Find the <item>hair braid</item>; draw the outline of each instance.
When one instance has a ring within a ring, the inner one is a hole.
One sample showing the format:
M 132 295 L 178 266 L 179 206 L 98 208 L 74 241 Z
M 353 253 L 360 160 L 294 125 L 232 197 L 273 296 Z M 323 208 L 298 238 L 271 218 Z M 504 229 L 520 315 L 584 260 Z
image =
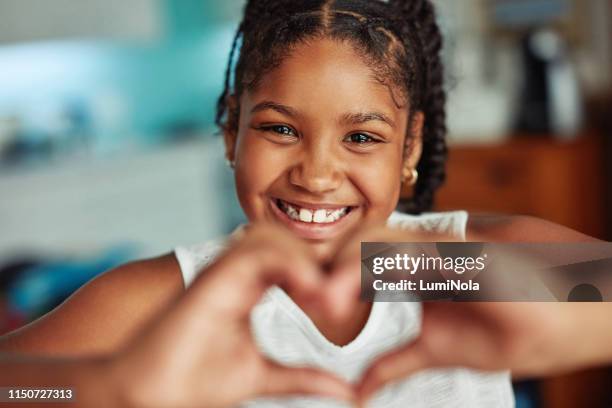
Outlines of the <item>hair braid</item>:
M 263 22 L 266 24 L 275 19 L 287 15 L 289 10 L 290 2 L 285 0 L 249 0 L 245 6 L 244 17 L 245 31 L 250 31 L 253 29 L 257 29 L 259 24 Z
M 262 22 L 267 22 L 284 15 L 286 11 L 287 1 L 279 0 L 269 0 L 265 1 L 257 0 L 249 0 L 244 7 L 244 17 L 237 29 L 234 36 L 225 73 L 224 88 L 218 99 L 215 120 L 215 124 L 222 129 L 236 124 L 231 122 L 237 120 L 237 115 L 232 112 L 228 112 L 228 99 L 232 93 L 231 75 L 234 64 L 234 58 L 240 37 L 248 37 L 252 36 L 253 31 L 257 30 L 258 23 Z M 227 120 L 223 118 L 227 112 L 229 116 Z M 236 77 L 234 82 L 237 82 Z
M 402 36 L 405 40 L 411 35 L 415 34 L 419 42 L 420 56 L 418 65 L 423 66 L 420 88 L 421 101 L 413 101 L 417 104 L 416 108 L 422 110 L 425 116 L 425 121 L 423 131 L 423 147 L 422 156 L 417 167 L 419 178 L 415 186 L 413 197 L 401 205 L 403 211 L 411 213 L 418 213 L 432 209 L 434 198 L 434 193 L 445 180 L 445 164 L 447 156 L 446 133 L 446 94 L 443 86 L 444 80 L 444 72 L 440 53 L 443 45 L 442 36 L 436 20 L 435 10 L 430 0 L 391 1 L 391 6 L 397 9 L 402 18 Z
M 227 109 L 227 102 L 231 92 L 231 86 L 230 82 L 231 78 L 231 73 L 235 51 L 237 47 L 238 42 L 243 30 L 243 22 L 238 27 L 234 36 L 229 56 L 228 64 L 225 73 L 224 88 L 217 101 L 217 109 L 215 119 L 215 123 L 219 128 L 223 128 L 227 125 L 224 121 L 224 116 Z

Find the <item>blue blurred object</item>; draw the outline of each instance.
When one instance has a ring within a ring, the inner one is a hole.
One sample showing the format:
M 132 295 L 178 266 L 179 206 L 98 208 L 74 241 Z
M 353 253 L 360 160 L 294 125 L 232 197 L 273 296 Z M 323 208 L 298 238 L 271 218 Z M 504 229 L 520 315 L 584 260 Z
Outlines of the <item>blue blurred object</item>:
M 513 382 L 513 386 L 515 397 L 515 404 L 516 408 L 534 408 L 541 407 L 542 405 L 539 388 L 539 382 L 532 380 Z
M 546 24 L 565 17 L 571 13 L 572 9 L 572 5 L 570 0 L 494 0 L 493 17 L 497 25 L 507 27 L 520 27 Z
M 82 260 L 66 260 L 50 262 L 34 266 L 24 271 L 8 287 L 7 293 L 8 307 L 11 312 L 26 316 L 31 319 L 43 314 L 60 302 L 85 283 L 96 276 L 133 258 L 137 252 L 133 245 L 121 245 L 109 249 L 100 256 L 94 259 Z

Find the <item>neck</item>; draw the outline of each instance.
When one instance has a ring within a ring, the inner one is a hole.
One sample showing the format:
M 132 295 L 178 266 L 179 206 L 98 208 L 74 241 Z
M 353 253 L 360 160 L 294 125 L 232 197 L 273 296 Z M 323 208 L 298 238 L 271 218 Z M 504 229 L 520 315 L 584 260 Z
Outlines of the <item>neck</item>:
M 354 340 L 365 327 L 371 311 L 372 303 L 368 302 L 358 302 L 353 312 L 349 317 L 340 320 L 336 319 L 331 320 L 327 314 L 314 306 L 301 303 L 289 294 L 303 311 L 307 314 L 322 335 L 330 342 L 338 346 L 345 346 Z

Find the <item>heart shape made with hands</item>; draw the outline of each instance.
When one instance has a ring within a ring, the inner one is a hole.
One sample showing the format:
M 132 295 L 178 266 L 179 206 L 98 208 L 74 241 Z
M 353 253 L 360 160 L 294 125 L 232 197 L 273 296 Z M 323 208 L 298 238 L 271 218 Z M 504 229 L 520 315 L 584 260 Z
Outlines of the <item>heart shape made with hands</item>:
M 305 253 L 309 253 L 310 259 L 319 269 L 318 273 L 323 279 L 316 294 L 308 293 L 305 298 L 303 288 L 296 287 L 294 282 L 283 282 L 279 284 L 293 299 L 311 319 L 323 336 L 333 343 L 339 344 L 337 338 L 343 338 L 339 342 L 345 344 L 356 337 L 363 327 L 369 310 L 360 299 L 361 281 L 361 242 L 427 242 L 450 241 L 449 237 L 426 233 L 417 233 L 404 230 L 390 229 L 383 226 L 370 226 L 363 227 L 351 234 L 349 239 L 342 241 L 330 251 L 331 255 L 322 260 L 317 260 L 305 246 L 303 242 L 298 243 L 297 238 L 287 236 L 287 231 L 281 232 L 274 228 L 266 230 L 265 239 L 269 245 L 277 245 L 278 240 L 283 240 L 283 245 L 294 245 Z M 345 327 L 349 326 L 345 333 L 335 337 L 331 336 L 327 328 Z M 355 319 L 355 310 L 361 310 L 365 313 L 364 319 Z M 290 269 L 290 264 L 296 261 L 290 256 L 285 256 L 284 261 Z M 265 245 L 260 233 L 258 239 L 260 245 Z M 253 239 L 252 232 L 246 235 Z M 369 394 L 376 390 L 368 389 Z M 371 364 L 375 365 L 378 359 Z

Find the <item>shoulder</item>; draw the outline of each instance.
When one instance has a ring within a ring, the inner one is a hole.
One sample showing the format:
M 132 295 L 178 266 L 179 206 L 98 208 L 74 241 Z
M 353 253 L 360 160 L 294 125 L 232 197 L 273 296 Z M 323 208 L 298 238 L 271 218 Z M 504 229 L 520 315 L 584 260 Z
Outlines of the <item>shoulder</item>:
M 136 292 L 143 292 L 152 295 L 151 291 L 167 293 L 168 292 L 180 292 L 182 288 L 182 281 L 178 262 L 174 253 L 169 253 L 157 257 L 129 262 L 111 270 L 99 276 L 80 289 L 83 290 L 111 290 L 130 289 Z
M 521 215 L 509 215 L 475 214 L 470 213 L 467 224 L 466 233 L 466 237 L 468 241 L 513 242 L 578 242 L 599 241 L 599 240 L 564 226 L 536 217 Z
M 178 274 L 181 278 L 184 288 L 188 288 L 195 278 L 222 252 L 228 248 L 229 244 L 229 237 L 223 237 L 198 244 L 185 247 L 176 247 L 174 251 Z M 232 235 L 239 233 L 240 230 L 236 230 Z
M 128 318 L 137 323 L 151 315 L 180 294 L 184 288 L 180 268 L 173 252 L 157 257 L 130 262 L 108 271 L 94 279 L 81 288 L 70 297 L 66 303 L 72 302 L 87 307 L 90 311 L 95 305 L 102 306 L 101 313 L 109 314 L 118 313 L 120 317 Z
M 183 284 L 178 264 L 174 254 L 170 253 L 159 257 L 131 262 L 110 270 L 87 283 L 54 310 L 26 326 L 0 339 L 0 349 L 7 351 L 30 352 L 46 354 L 66 354 L 70 355 L 108 352 L 114 350 L 125 342 L 151 318 L 164 308 L 183 291 Z
M 74 309 L 81 307 L 104 319 L 108 316 L 114 315 L 119 319 L 125 319 L 126 324 L 134 324 L 144 320 L 180 294 L 183 290 L 183 284 L 177 260 L 173 252 L 157 257 L 130 262 L 110 270 L 92 280 L 75 292 L 61 307 L 65 308 Z

